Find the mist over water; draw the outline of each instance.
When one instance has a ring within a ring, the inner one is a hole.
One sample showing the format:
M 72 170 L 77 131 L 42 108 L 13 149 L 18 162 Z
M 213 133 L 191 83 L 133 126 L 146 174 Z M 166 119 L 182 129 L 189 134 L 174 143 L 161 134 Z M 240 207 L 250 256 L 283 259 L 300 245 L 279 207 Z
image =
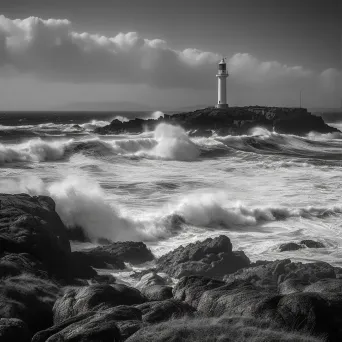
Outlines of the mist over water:
M 304 137 L 279 134 L 258 128 L 243 136 L 207 137 L 190 138 L 182 128 L 164 124 L 159 125 L 154 131 L 133 135 L 124 134 L 120 135 L 99 136 L 92 133 L 94 128 L 104 126 L 113 119 L 128 120 L 121 112 L 109 117 L 89 118 L 72 122 L 63 119 L 40 122 L 37 118 L 27 118 L 16 124 L 7 122 L 0 126 L 0 166 L 1 170 L 0 191 L 7 193 L 28 193 L 32 195 L 44 194 L 52 197 L 56 203 L 56 208 L 67 228 L 82 227 L 94 244 L 101 238 L 117 241 L 145 241 L 158 256 L 180 245 L 221 234 L 227 234 L 232 240 L 234 248 L 244 250 L 252 260 L 290 257 L 299 260 L 321 260 L 340 265 L 342 238 L 340 233 L 342 213 L 341 194 L 342 138 L 340 134 L 318 134 L 313 132 Z M 312 239 L 323 242 L 327 247 L 322 249 L 304 249 L 297 251 L 280 253 L 278 249 L 280 243 Z M 163 116 L 162 112 L 144 113 L 145 118 Z

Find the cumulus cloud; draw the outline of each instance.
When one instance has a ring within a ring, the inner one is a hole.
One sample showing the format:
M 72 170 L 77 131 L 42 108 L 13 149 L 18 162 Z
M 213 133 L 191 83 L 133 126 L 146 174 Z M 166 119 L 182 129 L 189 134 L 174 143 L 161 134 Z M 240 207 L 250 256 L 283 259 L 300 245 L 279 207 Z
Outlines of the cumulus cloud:
M 97 82 L 119 84 L 146 84 L 153 87 L 164 88 L 172 88 L 212 89 L 216 81 L 214 75 L 220 56 L 216 53 L 203 51 L 193 48 L 178 50 L 171 48 L 166 41 L 159 39 L 149 39 L 141 37 L 137 32 L 120 33 L 113 37 L 74 31 L 71 21 L 63 19 L 51 19 L 45 20 L 34 17 L 13 20 L 0 15 L 0 69 L 13 70 L 17 73 L 28 74 L 40 79 L 58 82 L 82 83 Z M 288 66 L 275 61 L 261 61 L 248 53 L 238 53 L 229 58 L 228 63 L 231 80 L 237 86 L 241 85 L 270 87 L 276 84 L 288 86 L 296 83 L 320 83 L 328 92 L 341 78 L 341 73 L 334 69 L 329 69 L 318 74 L 301 66 Z

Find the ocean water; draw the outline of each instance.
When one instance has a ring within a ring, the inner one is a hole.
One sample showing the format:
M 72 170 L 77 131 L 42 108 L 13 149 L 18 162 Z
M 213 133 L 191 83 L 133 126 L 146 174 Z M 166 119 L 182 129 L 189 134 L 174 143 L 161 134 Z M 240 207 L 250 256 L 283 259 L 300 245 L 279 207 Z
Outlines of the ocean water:
M 159 125 L 154 132 L 147 132 L 137 135 L 115 135 L 99 136 L 93 133 L 94 128 L 108 124 L 115 117 L 126 120 L 136 117 L 157 117 L 163 113 L 132 112 L 128 113 L 68 113 L 64 114 L 44 113 L 16 113 L 0 114 L 0 191 L 6 193 L 26 192 L 33 195 L 42 194 L 51 196 L 56 202 L 57 210 L 65 224 L 71 229 L 75 226 L 82 226 L 92 240 L 92 244 L 73 243 L 73 248 L 77 249 L 96 244 L 97 238 L 106 238 L 116 241 L 132 240 L 145 242 L 158 257 L 180 245 L 224 234 L 231 239 L 235 250 L 243 250 L 251 260 L 270 260 L 288 258 L 305 262 L 321 260 L 336 265 L 342 265 L 342 200 L 342 134 L 337 133 L 321 135 L 313 132 L 304 137 L 278 134 L 258 127 L 245 136 L 203 137 L 190 138 L 182 128 L 163 124 Z M 278 252 L 281 243 L 311 239 L 323 242 L 326 248 L 318 249 L 305 249 L 289 252 Z

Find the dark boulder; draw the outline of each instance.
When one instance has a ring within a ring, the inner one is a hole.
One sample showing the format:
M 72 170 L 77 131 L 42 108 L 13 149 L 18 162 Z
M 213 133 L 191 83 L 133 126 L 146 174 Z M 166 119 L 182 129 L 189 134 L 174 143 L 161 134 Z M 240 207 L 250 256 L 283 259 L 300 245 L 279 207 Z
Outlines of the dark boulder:
M 61 342 L 59 341 L 68 342 L 92 342 L 96 341 L 107 342 L 122 342 L 120 331 L 116 323 L 116 321 L 111 312 L 101 311 L 99 312 L 91 312 L 87 314 L 74 317 L 60 324 L 38 333 L 33 337 L 32 342 Z
M 1 318 L 0 321 L 0 341 L 3 342 L 29 342 L 30 340 L 30 334 L 27 326 L 22 320 L 13 318 Z
M 70 278 L 70 273 L 69 266 L 70 246 L 67 234 L 67 230 L 55 210 L 55 203 L 51 198 L 44 196 L 32 197 L 25 194 L 12 195 L 0 194 L 0 254 L 5 252 L 10 253 L 28 253 L 43 264 L 49 275 L 58 278 Z
M 289 251 L 293 251 L 298 250 L 303 248 L 305 247 L 301 245 L 296 243 L 290 242 L 289 243 L 281 244 L 279 247 L 280 252 Z
M 331 279 L 327 278 L 329 279 L 322 279 L 315 282 L 307 286 L 303 289 L 303 292 L 307 292 L 326 293 L 332 293 L 341 294 L 342 296 L 342 279 Z
M 230 240 L 227 236 L 222 235 L 214 239 L 210 238 L 205 240 L 190 244 L 185 247 L 181 246 L 158 259 L 157 262 L 157 270 L 164 272 L 176 278 L 180 278 L 184 276 L 193 275 L 200 275 L 215 278 L 221 278 L 225 275 L 232 273 L 242 268 L 250 265 L 250 261 L 243 252 L 233 252 Z
M 189 317 L 193 316 L 195 310 L 191 306 L 186 303 L 177 300 L 169 299 L 170 300 L 157 301 L 144 303 L 136 306 L 141 311 L 143 315 L 142 317 L 144 322 L 150 323 L 150 324 L 168 320 L 173 319 Z
M 50 337 L 54 341 L 60 341 L 56 338 L 63 338 L 68 342 L 72 335 L 74 329 L 79 330 L 83 333 L 79 334 L 80 341 L 94 341 L 89 338 L 99 338 L 101 342 L 100 336 L 108 336 L 108 338 L 118 338 L 118 331 L 113 328 L 115 323 L 119 330 L 122 339 L 126 338 L 142 327 L 142 314 L 140 310 L 131 306 L 118 306 L 113 308 L 105 309 L 97 308 L 82 314 L 79 314 L 63 321 L 43 331 L 37 333 L 32 340 L 32 342 L 39 342 L 50 341 Z M 98 328 L 94 330 L 94 335 L 91 334 L 90 328 L 97 323 Z M 114 337 L 111 336 L 115 332 Z M 98 337 L 97 334 L 101 334 Z
M 142 293 L 146 298 L 149 301 L 160 301 L 169 299 L 173 297 L 172 291 L 172 287 L 163 285 L 152 285 L 145 287 L 142 289 Z
M 293 251 L 301 249 L 306 247 L 309 248 L 323 248 L 325 247 L 323 243 L 311 240 L 303 240 L 298 243 L 291 242 L 282 244 L 279 247 L 280 252 L 289 251 Z
M 55 302 L 60 293 L 59 287 L 47 280 L 40 279 L 30 275 L 19 275 L 21 276 L 7 278 L 0 281 L 0 317 L 5 318 L 16 318 L 25 322 L 32 333 L 45 329 L 53 324 L 53 314 L 52 309 Z
M 225 277 L 226 281 L 240 280 L 252 282 L 255 285 L 263 287 L 272 287 L 276 288 L 280 283 L 288 279 L 296 279 L 304 282 L 308 284 L 315 282 L 320 279 L 328 278 L 335 279 L 336 275 L 334 267 L 324 262 L 317 262 L 304 264 L 300 262 L 293 262 L 289 259 L 284 259 L 271 262 L 265 262 L 258 264 L 251 265 L 251 267 L 245 268 Z
M 149 286 L 156 285 L 167 285 L 167 284 L 172 282 L 171 279 L 166 278 L 159 275 L 155 272 L 153 270 L 152 272 L 145 274 L 142 275 L 139 282 L 136 284 L 136 288 L 141 289 L 142 289 Z
M 317 241 L 309 240 L 303 240 L 299 243 L 307 247 L 308 248 L 323 248 L 325 247 L 323 243 Z
M 71 253 L 75 267 L 76 269 L 78 265 L 81 269 L 85 269 L 90 266 L 97 268 L 108 269 L 124 269 L 125 267 L 124 261 L 136 265 L 155 259 L 152 253 L 143 242 L 117 242 L 106 245 Z
M 66 289 L 64 296 L 58 299 L 53 307 L 54 317 L 54 323 L 57 324 L 71 317 L 93 310 L 97 307 L 101 307 L 101 309 L 110 308 L 122 305 L 131 305 L 143 303 L 145 299 L 139 291 L 133 288 L 119 284 L 115 284 L 113 285 L 91 285 L 86 287 Z
M 109 284 L 114 284 L 116 283 L 116 279 L 113 275 L 109 274 L 100 274 L 102 275 L 97 275 L 93 278 L 90 280 L 90 284 L 106 284 L 111 285 Z
M 242 317 L 222 317 L 220 318 L 214 318 L 179 319 L 144 327 L 129 338 L 126 342 L 248 342 L 252 341 L 259 342 L 269 341 L 286 342 L 322 342 L 323 339 L 314 337 L 308 332 L 297 333 L 293 331 L 285 330 L 281 327 L 269 321 L 264 321 L 259 319 Z

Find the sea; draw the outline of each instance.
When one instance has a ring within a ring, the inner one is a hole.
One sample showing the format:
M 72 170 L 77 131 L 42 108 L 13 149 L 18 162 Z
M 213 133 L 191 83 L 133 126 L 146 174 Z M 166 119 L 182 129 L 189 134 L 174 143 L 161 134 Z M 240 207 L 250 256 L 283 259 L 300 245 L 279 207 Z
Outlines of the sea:
M 300 262 L 324 261 L 337 266 L 342 266 L 342 133 L 320 134 L 313 132 L 304 137 L 280 134 L 259 127 L 242 136 L 217 136 L 214 131 L 212 137 L 191 137 L 180 127 L 161 124 L 153 131 L 146 131 L 139 134 L 99 135 L 93 132 L 95 128 L 107 125 L 115 118 L 124 121 L 137 117 L 145 119 L 161 117 L 163 112 L 58 113 L 50 112 L 0 113 L 0 192 L 50 196 L 56 201 L 56 209 L 68 229 L 78 226 L 84 229 L 92 242 L 85 243 L 72 242 L 72 248 L 76 250 L 96 246 L 101 239 L 116 241 L 144 241 L 157 257 L 180 246 L 222 234 L 230 237 L 234 250 L 243 250 L 252 261 L 290 258 Z M 322 242 L 326 248 L 304 248 L 296 251 L 280 252 L 279 245 L 289 242 L 299 242 L 305 238 Z M 334 121 L 333 126 L 342 129 L 342 123 Z

